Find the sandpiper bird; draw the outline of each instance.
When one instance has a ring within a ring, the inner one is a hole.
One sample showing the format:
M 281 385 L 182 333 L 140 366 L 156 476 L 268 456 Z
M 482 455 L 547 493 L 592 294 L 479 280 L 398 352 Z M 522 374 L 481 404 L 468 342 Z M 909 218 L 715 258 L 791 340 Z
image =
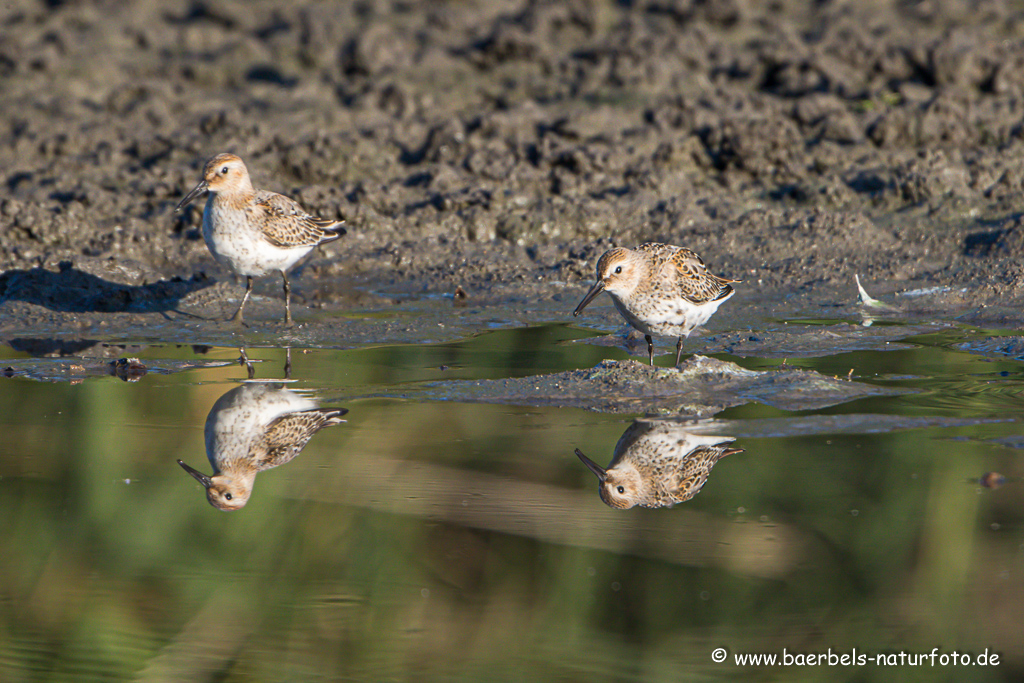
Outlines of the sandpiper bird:
M 576 448 L 575 454 L 599 479 L 599 494 L 603 502 L 614 508 L 625 509 L 638 505 L 649 508 L 670 506 L 691 499 L 699 493 L 715 464 L 722 458 L 743 450 L 725 446 L 734 440 L 733 437 L 696 435 L 688 432 L 685 425 L 671 420 L 637 420 L 629 427 L 616 444 L 612 460 L 607 469 L 600 467 Z
M 653 334 L 677 336 L 676 367 L 680 362 L 682 339 L 708 320 L 724 302 L 735 293 L 730 283 L 740 282 L 711 275 L 698 255 L 689 249 L 652 242 L 643 244 L 635 249 L 615 248 L 604 253 L 597 264 L 597 281 L 572 313 L 576 317 L 602 291 L 608 292 L 616 308 L 629 323 L 645 335 L 651 363 L 653 367 Z
M 215 403 L 206 420 L 204 432 L 207 455 L 214 472 L 212 476 L 201 473 L 178 459 L 178 464 L 205 487 L 210 504 L 222 510 L 235 510 L 244 506 L 250 497 L 257 473 L 289 462 L 299 454 L 313 435 L 323 428 L 345 422 L 342 418 L 349 410 L 342 408 L 318 408 L 314 400 L 287 389 L 281 383 L 250 381 L 226 393 Z
M 232 320 L 242 322 L 244 308 L 253 288 L 253 278 L 263 276 L 275 270 L 282 273 L 286 311 L 285 325 L 291 326 L 290 285 L 286 271 L 316 246 L 333 241 L 346 233 L 342 225 L 345 221 L 319 218 L 309 214 L 294 200 L 274 192 L 254 189 L 245 165 L 237 155 L 222 152 L 205 163 L 202 179 L 178 204 L 176 211 L 180 210 L 195 198 L 207 191 L 210 195 L 204 208 L 202 230 L 205 241 L 215 259 L 246 278 L 246 292 Z

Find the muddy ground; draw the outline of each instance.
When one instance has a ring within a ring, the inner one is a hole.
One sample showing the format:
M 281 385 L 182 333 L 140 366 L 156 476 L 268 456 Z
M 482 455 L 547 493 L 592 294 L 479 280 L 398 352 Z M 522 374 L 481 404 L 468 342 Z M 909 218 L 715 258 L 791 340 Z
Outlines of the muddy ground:
M 1017 327 L 1022 321 L 1024 229 L 1024 9 L 998 0 L 909 2 L 517 0 L 307 2 L 126 0 L 12 1 L 0 9 L 0 338 L 80 337 L 225 342 L 239 334 L 218 321 L 236 307 L 242 284 L 212 261 L 198 231 L 202 201 L 175 215 L 174 206 L 195 183 L 204 158 L 225 150 L 244 157 L 257 185 L 293 196 L 318 214 L 347 218 L 348 236 L 314 253 L 295 273 L 300 328 L 280 336 L 280 284 L 275 277 L 259 282 L 248 341 L 325 344 L 445 339 L 484 325 L 568 318 L 604 249 L 653 239 L 692 247 L 717 273 L 745 281 L 709 328 L 756 347 L 766 320 L 802 316 L 845 318 L 857 315 L 855 272 L 872 294 L 897 309 L 880 313 L 928 324 L 959 321 L 992 327 Z M 597 307 L 584 323 L 611 330 L 618 324 L 611 310 Z M 450 298 L 458 286 L 469 295 L 464 302 Z

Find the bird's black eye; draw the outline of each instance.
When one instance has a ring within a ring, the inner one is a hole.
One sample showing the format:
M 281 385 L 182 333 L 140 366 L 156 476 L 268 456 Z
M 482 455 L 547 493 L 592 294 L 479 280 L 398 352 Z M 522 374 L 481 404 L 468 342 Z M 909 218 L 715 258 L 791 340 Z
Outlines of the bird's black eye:
M 614 273 L 617 274 L 621 274 L 622 270 L 622 268 L 623 267 L 619 266 L 615 268 Z
M 228 493 L 225 494 L 225 499 L 228 500 L 232 500 L 233 497 L 232 494 Z
M 619 494 L 624 494 L 624 487 L 620 485 L 620 486 L 617 487 L 617 490 Z
M 226 175 L 227 174 L 229 169 L 228 166 L 224 166 L 220 171 L 222 175 Z

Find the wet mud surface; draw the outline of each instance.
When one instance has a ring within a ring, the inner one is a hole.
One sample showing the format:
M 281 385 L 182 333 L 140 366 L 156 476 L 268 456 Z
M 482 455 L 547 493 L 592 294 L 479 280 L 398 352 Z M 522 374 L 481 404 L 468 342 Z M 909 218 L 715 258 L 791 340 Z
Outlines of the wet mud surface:
M 140 380 L 149 373 L 164 375 L 196 369 L 203 369 L 226 366 L 232 363 L 224 361 L 200 361 L 164 360 L 156 362 L 145 362 L 133 357 L 120 355 L 110 361 L 98 356 L 88 356 L 71 360 L 60 358 L 39 358 L 11 360 L 4 360 L 0 375 L 4 377 L 19 377 L 38 381 L 78 383 L 91 377 L 115 376 L 125 381 L 132 382 Z
M 634 361 L 605 361 L 589 369 L 515 379 L 441 382 L 427 385 L 399 397 L 540 406 L 578 407 L 613 413 L 685 415 L 695 417 L 709 417 L 727 408 L 755 401 L 786 410 L 818 409 L 866 396 L 895 395 L 909 391 L 823 376 L 816 372 L 792 368 L 759 371 L 747 370 L 733 363 L 703 356 L 694 356 L 682 362 L 678 369 L 654 367 Z
M 856 325 L 789 332 L 776 323 L 797 318 L 859 319 L 866 313 L 904 325 L 1018 327 L 1022 318 L 1024 224 L 1020 213 L 1024 152 L 1024 15 L 1004 3 L 691 2 L 525 1 L 413 3 L 387 2 L 156 1 L 43 3 L 18 0 L 0 9 L 0 337 L 221 343 L 287 342 L 337 347 L 367 343 L 445 341 L 498 325 L 567 320 L 606 248 L 654 240 L 690 246 L 718 273 L 742 281 L 733 300 L 709 323 L 708 337 L 688 340 L 689 350 L 780 357 L 882 347 L 900 334 Z M 350 234 L 309 257 L 294 273 L 298 329 L 281 329 L 280 283 L 268 277 L 257 284 L 250 329 L 225 325 L 242 293 L 242 282 L 213 262 L 198 232 L 202 203 L 176 215 L 173 207 L 194 184 L 203 159 L 223 150 L 243 156 L 258 186 L 289 194 L 323 217 L 345 216 Z M 609 307 L 593 307 L 576 323 L 611 333 L 622 324 Z M 854 274 L 885 308 L 859 306 Z
M 957 349 L 986 356 L 995 357 L 1003 356 L 1018 360 L 1024 359 L 1024 337 L 1016 336 L 1005 336 L 961 343 L 956 345 Z
M 702 337 L 693 337 L 683 341 L 683 351 L 706 353 L 725 353 L 742 357 L 780 358 L 824 356 L 861 350 L 905 350 L 915 347 L 898 341 L 914 335 L 936 332 L 949 326 L 941 324 L 909 324 L 894 326 L 858 325 L 844 322 L 807 326 L 769 321 L 756 330 L 725 332 Z M 647 346 L 642 334 L 631 329 L 623 333 L 578 340 L 574 342 L 621 348 L 633 355 L 647 357 Z M 655 347 L 655 355 L 665 354 L 674 357 L 674 344 L 664 343 Z

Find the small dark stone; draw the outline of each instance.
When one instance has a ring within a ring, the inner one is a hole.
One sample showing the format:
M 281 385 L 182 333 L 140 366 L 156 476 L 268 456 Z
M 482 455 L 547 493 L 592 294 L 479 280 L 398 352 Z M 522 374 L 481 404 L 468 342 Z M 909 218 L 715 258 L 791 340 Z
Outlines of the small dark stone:
M 997 472 L 987 472 L 979 479 L 979 483 L 986 488 L 997 489 L 1007 482 L 1005 476 Z
M 146 366 L 137 358 L 120 358 L 110 363 L 114 375 L 127 382 L 133 382 L 137 381 L 147 374 L 148 370 Z

